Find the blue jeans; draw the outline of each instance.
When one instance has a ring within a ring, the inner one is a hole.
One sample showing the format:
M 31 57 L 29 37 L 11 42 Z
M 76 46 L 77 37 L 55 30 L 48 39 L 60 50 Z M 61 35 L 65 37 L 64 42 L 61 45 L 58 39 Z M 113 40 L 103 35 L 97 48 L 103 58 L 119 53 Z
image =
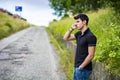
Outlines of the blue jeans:
M 75 68 L 74 71 L 74 73 L 73 80 L 89 80 L 90 75 L 92 72 L 93 71 L 84 69 L 80 70 L 79 68 Z

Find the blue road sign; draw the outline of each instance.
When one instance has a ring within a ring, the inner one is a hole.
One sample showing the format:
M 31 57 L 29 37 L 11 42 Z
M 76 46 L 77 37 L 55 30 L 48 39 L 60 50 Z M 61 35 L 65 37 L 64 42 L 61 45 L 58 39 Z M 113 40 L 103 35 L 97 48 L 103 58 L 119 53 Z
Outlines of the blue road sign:
M 22 6 L 15 6 L 15 11 L 20 12 L 22 12 Z

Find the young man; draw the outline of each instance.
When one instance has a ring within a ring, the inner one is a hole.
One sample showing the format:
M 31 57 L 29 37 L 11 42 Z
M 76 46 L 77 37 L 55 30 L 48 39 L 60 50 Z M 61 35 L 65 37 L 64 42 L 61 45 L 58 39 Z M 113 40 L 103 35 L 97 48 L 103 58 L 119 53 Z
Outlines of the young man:
M 80 14 L 74 17 L 74 18 L 76 22 L 76 23 L 72 25 L 72 26 L 65 34 L 63 38 L 65 40 L 76 40 L 77 45 L 75 59 L 74 71 L 74 75 L 73 80 L 89 80 L 89 77 L 92 71 L 92 64 L 91 60 L 93 59 L 95 51 L 96 44 L 97 40 L 95 35 L 91 32 L 89 28 L 87 27 L 89 19 L 87 15 L 83 14 Z M 70 33 L 75 29 L 78 29 L 79 31 L 77 33 L 73 34 Z

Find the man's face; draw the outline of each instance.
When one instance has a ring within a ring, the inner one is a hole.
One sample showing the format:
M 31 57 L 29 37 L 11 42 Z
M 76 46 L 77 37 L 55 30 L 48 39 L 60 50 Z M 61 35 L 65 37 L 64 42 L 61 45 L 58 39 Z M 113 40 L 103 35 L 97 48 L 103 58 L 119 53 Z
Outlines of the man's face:
M 76 19 L 76 23 L 74 23 L 78 26 L 75 27 L 79 30 L 82 30 L 83 26 L 84 28 L 85 22 L 80 19 Z

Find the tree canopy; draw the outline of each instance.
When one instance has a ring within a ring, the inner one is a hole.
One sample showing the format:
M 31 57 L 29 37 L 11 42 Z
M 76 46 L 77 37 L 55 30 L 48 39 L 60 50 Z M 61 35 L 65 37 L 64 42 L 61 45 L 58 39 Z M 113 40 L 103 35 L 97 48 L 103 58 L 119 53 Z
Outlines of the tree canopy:
M 50 4 L 50 5 L 55 11 L 55 13 L 53 14 L 60 16 L 68 13 L 69 12 L 73 14 L 81 13 L 84 12 L 92 10 L 96 10 L 102 7 L 109 6 L 114 7 L 116 11 L 119 11 L 120 3 L 120 1 L 118 0 L 49 0 Z

